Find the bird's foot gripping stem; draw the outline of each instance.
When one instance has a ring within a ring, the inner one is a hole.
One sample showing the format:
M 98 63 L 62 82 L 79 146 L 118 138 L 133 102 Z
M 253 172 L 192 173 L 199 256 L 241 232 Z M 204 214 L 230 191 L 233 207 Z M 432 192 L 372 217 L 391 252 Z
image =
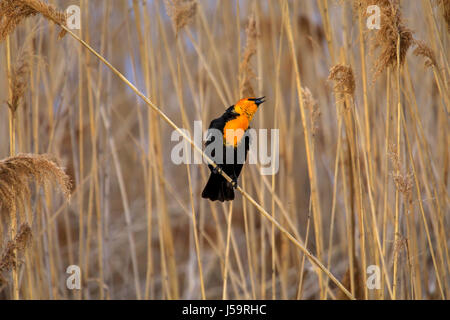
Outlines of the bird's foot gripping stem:
M 238 185 L 237 182 L 237 178 L 236 178 L 232 180 L 231 184 L 234 189 L 237 189 Z

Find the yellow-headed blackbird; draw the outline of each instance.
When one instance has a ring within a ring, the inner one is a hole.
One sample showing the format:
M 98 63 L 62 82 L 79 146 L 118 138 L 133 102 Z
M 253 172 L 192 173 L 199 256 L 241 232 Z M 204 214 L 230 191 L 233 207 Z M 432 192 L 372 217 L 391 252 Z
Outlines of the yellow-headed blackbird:
M 237 185 L 237 181 L 248 153 L 250 142 L 250 136 L 246 134 L 252 119 L 260 104 L 264 102 L 264 97 L 259 98 L 247 98 L 239 100 L 236 104 L 228 108 L 222 116 L 212 121 L 209 127 L 205 145 L 205 153 L 216 162 L 217 169 L 210 164 L 211 174 L 207 183 L 202 193 L 202 197 L 214 201 L 221 201 L 234 200 L 234 189 Z M 219 172 L 223 170 L 233 181 L 233 183 L 228 182 Z M 215 148 L 207 148 L 212 146 L 215 141 Z

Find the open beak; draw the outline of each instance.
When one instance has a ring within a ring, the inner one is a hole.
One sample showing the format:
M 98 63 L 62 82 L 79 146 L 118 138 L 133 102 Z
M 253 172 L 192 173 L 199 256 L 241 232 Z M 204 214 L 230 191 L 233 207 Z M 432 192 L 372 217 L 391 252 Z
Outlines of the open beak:
M 248 99 L 254 101 L 256 105 L 257 103 L 258 107 L 259 105 L 265 102 L 265 96 L 264 96 L 260 98 Z

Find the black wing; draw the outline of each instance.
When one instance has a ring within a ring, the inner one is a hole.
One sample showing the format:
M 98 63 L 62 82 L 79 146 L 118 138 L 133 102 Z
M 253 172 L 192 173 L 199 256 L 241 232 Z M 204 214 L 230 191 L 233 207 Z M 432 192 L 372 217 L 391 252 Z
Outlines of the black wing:
M 209 127 L 208 129 L 208 133 L 206 139 L 205 146 L 207 146 L 213 142 L 214 141 L 213 138 L 214 136 L 210 134 L 210 129 L 215 129 L 221 131 L 223 135 L 223 131 L 226 123 L 222 117 L 215 119 L 211 122 Z
M 224 128 L 227 122 L 235 118 L 240 115 L 238 113 L 234 112 L 234 106 L 230 106 L 225 112 L 222 116 L 218 118 L 213 120 L 210 124 L 209 129 L 208 127 L 208 133 L 206 138 L 205 147 L 206 147 L 211 144 L 214 140 L 215 136 L 211 134 L 209 130 L 212 129 L 218 130 L 220 131 L 222 135 L 222 140 L 223 138 L 223 134 Z M 213 150 L 212 149 L 211 154 L 208 154 L 209 157 L 214 158 L 215 156 L 215 151 Z M 213 171 L 213 167 L 210 165 L 207 166 Z
M 234 111 L 234 106 L 230 106 L 221 117 L 218 118 L 213 120 L 210 124 L 208 130 L 211 129 L 216 129 L 222 132 L 222 136 L 223 134 L 224 128 L 226 123 L 230 120 L 235 119 L 239 114 L 235 112 Z M 207 146 L 214 141 L 210 139 L 213 138 L 208 134 L 206 139 L 205 146 Z

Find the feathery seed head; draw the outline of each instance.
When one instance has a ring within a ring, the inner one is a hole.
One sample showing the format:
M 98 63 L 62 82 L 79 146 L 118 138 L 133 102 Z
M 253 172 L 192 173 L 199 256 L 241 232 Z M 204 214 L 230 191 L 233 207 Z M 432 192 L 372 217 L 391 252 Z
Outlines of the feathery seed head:
M 334 90 L 338 93 L 344 94 L 348 94 L 354 97 L 355 87 L 356 87 L 355 82 L 353 71 L 351 67 L 341 64 L 337 64 L 330 69 L 328 80 L 331 80 L 335 82 Z
M 251 81 L 256 77 L 251 64 L 251 59 L 256 53 L 256 49 L 257 43 L 258 33 L 255 16 L 254 14 L 250 14 L 248 21 L 248 24 L 246 30 L 247 39 L 242 60 L 239 66 L 239 82 L 240 96 L 253 96 L 255 95 L 253 87 Z
M 438 67 L 436 57 L 433 51 L 430 47 L 426 45 L 426 43 L 422 41 L 416 40 L 415 43 L 417 47 L 416 48 L 413 53 L 417 56 L 421 56 L 425 58 L 425 66 L 428 67 Z
M 183 28 L 188 24 L 189 24 L 196 14 L 197 10 L 197 2 L 194 0 L 165 0 L 167 14 L 171 19 L 177 34 Z
M 68 177 L 62 169 L 51 159 L 49 155 L 23 154 L 18 155 L 0 161 L 0 207 L 8 211 L 15 207 L 17 201 L 22 199 L 30 193 L 29 188 L 29 184 L 33 179 L 40 185 L 57 184 L 67 199 L 70 197 L 70 182 Z
M 44 16 L 48 20 L 60 25 L 66 26 L 66 21 L 67 15 L 63 12 L 56 9 L 56 8 L 49 4 L 39 0 L 4 0 L 0 2 L 0 42 L 4 40 L 8 35 L 12 33 L 17 26 L 26 18 L 40 14 Z M 66 31 L 62 30 L 59 35 L 59 39 L 65 35 Z

